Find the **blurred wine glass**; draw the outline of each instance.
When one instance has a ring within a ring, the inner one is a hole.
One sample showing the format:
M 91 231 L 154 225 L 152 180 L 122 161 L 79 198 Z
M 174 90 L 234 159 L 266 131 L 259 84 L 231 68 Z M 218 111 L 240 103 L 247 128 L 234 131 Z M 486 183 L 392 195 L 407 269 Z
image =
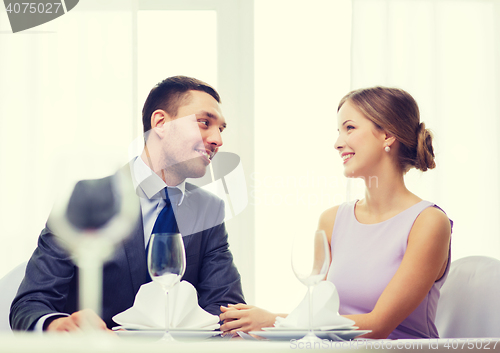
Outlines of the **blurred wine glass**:
M 169 310 L 168 291 L 180 281 L 185 272 L 186 262 L 184 244 L 180 233 L 155 233 L 151 235 L 148 247 L 148 268 L 151 279 L 162 287 L 165 293 L 165 332 L 161 341 L 175 341 L 169 331 L 170 322 L 169 319 Z
M 53 180 L 57 187 L 54 204 L 47 225 L 56 236 L 62 247 L 66 249 L 79 270 L 79 310 L 89 309 L 101 317 L 102 305 L 102 292 L 103 268 L 105 261 L 111 258 L 118 243 L 127 237 L 135 227 L 140 212 L 139 203 L 132 181 L 129 167 L 116 156 L 102 151 L 99 154 L 73 151 L 71 155 L 66 154 L 59 157 Z M 97 324 L 94 316 L 89 314 L 82 320 L 82 329 L 87 332 L 96 332 Z
M 314 286 L 325 279 L 327 273 L 330 265 L 330 249 L 324 230 L 318 230 L 311 236 L 296 236 L 292 245 L 292 254 L 291 259 L 293 272 L 300 282 L 307 286 L 308 290 L 307 296 L 308 296 L 309 307 L 308 334 L 302 339 L 308 341 L 321 341 L 314 333 L 312 293 Z

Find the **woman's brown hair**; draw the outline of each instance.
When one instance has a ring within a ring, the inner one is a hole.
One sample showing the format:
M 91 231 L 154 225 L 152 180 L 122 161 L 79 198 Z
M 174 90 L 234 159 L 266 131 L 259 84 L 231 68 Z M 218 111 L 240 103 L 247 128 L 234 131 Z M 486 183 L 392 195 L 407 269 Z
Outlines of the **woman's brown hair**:
M 380 129 L 384 130 L 393 135 L 400 144 L 398 155 L 398 162 L 401 169 L 405 172 L 414 167 L 417 169 L 424 171 L 435 168 L 434 153 L 432 145 L 432 134 L 420 120 L 418 105 L 411 95 L 405 91 L 400 89 L 377 86 L 370 88 L 360 89 L 352 91 L 342 98 L 337 109 L 339 110 L 345 102 L 349 101 Z

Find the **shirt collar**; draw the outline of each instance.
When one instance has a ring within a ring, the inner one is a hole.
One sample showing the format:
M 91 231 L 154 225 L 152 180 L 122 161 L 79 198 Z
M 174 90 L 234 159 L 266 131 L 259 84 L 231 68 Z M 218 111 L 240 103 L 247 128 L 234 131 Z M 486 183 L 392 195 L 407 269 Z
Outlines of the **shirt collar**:
M 185 181 L 175 186 L 169 186 L 154 172 L 147 166 L 140 156 L 138 156 L 133 163 L 134 163 L 133 167 L 135 182 L 136 183 L 135 188 L 139 195 L 144 195 L 147 199 L 159 198 L 163 198 L 161 192 L 165 187 L 176 188 L 180 190 L 182 195 L 179 200 L 178 205 L 181 205 L 184 199 L 185 193 Z

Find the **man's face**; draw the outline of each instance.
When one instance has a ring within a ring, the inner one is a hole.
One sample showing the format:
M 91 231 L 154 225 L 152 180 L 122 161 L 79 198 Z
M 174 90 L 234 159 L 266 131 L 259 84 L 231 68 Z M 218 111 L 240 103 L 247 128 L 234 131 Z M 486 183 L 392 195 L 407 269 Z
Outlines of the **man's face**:
M 198 178 L 203 176 L 210 161 L 214 157 L 222 143 L 221 133 L 226 128 L 226 123 L 221 111 L 219 104 L 211 95 L 201 91 L 190 91 L 191 98 L 186 105 L 179 107 L 177 116 L 173 118 L 168 116 L 163 127 L 162 148 L 162 166 L 168 174 L 181 181 L 187 178 Z

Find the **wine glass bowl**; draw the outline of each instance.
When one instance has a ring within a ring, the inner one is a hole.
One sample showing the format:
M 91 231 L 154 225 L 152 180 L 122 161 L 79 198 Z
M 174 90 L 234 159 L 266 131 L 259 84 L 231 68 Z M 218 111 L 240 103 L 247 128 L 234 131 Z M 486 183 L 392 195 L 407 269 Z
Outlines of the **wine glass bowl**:
M 180 233 L 155 233 L 151 235 L 148 247 L 148 254 L 147 258 L 149 274 L 152 280 L 161 286 L 165 293 L 165 333 L 161 341 L 175 341 L 169 331 L 169 314 L 168 291 L 180 281 L 185 272 L 186 262 L 184 244 Z
M 331 258 L 329 245 L 324 230 L 318 230 L 311 236 L 296 236 L 293 242 L 291 261 L 293 271 L 298 280 L 308 287 L 309 315 L 309 332 L 303 339 L 309 341 L 320 341 L 320 339 L 314 334 L 312 292 L 315 285 L 325 279 L 330 265 Z

